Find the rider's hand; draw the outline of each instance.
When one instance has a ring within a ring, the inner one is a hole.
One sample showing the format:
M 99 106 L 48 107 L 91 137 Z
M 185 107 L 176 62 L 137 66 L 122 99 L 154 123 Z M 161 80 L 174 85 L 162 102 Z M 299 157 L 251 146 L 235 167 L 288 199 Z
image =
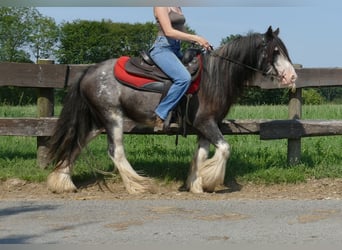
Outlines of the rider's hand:
M 196 42 L 202 47 L 207 50 L 212 50 L 212 47 L 208 41 L 204 38 L 200 36 L 196 35 Z

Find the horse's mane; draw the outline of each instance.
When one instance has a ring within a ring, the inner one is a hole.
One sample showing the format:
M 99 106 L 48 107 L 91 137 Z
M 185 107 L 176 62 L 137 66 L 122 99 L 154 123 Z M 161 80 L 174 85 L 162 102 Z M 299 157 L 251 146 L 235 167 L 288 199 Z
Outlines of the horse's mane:
M 203 70 L 201 86 L 201 94 L 205 100 L 206 103 L 213 105 L 219 105 L 222 107 L 228 107 L 223 112 L 227 113 L 230 107 L 242 93 L 243 89 L 247 82 L 253 82 L 257 72 L 241 65 L 242 64 L 257 68 L 259 63 L 258 61 L 261 55 L 258 55 L 260 46 L 265 46 L 265 38 L 264 34 L 250 32 L 245 36 L 239 36 L 209 54 L 205 55 L 203 61 Z M 266 54 L 270 57 L 273 57 L 273 53 L 275 46 L 279 46 L 286 56 L 288 56 L 286 48 L 280 39 L 276 35 L 270 40 L 268 41 Z M 239 64 L 232 62 L 231 60 L 239 62 Z

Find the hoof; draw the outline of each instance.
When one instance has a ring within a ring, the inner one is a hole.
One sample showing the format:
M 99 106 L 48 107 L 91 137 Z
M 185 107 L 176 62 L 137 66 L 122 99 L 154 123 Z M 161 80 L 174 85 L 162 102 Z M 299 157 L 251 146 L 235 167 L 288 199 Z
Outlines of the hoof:
M 144 177 L 138 176 L 140 177 L 134 180 L 135 181 L 129 180 L 125 180 L 124 183 L 126 189 L 129 194 L 135 194 L 152 193 L 156 193 L 156 191 L 154 183 L 152 179 Z
M 47 179 L 47 185 L 49 190 L 54 193 L 59 193 L 76 192 L 77 190 L 76 186 L 73 183 L 69 174 L 58 171 L 53 171 L 55 172 L 50 173 Z
M 203 193 L 203 188 L 202 179 L 201 177 L 197 177 L 197 179 L 191 181 L 189 180 L 187 184 L 187 189 L 188 187 L 189 192 L 196 194 L 200 194 Z

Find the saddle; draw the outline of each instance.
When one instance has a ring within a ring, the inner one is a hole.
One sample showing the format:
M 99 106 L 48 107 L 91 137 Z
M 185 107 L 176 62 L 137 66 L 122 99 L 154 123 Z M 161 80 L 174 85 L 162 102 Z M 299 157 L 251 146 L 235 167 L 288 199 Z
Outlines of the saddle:
M 119 58 L 114 66 L 114 76 L 120 83 L 138 90 L 144 91 L 155 92 L 165 94 L 172 84 L 171 79 L 157 66 L 146 52 L 141 52 L 140 57 L 133 57 L 123 56 Z M 199 49 L 192 48 L 185 51 L 182 61 L 185 66 L 188 70 L 192 77 L 192 82 L 186 94 L 193 94 L 198 90 L 200 82 L 202 65 L 200 51 Z

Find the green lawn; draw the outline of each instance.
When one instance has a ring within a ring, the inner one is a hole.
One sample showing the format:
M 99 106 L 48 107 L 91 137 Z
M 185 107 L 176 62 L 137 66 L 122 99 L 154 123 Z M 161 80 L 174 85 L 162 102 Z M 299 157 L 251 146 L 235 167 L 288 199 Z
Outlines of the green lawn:
M 234 178 L 242 182 L 269 183 L 291 183 L 302 182 L 309 178 L 342 178 L 342 136 L 302 138 L 302 162 L 296 166 L 288 166 L 287 161 L 287 140 L 281 140 L 261 141 L 257 135 L 231 135 L 225 137 L 231 145 L 231 156 L 228 162 L 226 180 Z M 180 137 L 178 146 L 175 145 L 175 137 L 163 135 L 125 135 L 126 152 L 128 159 L 136 170 L 150 176 L 155 177 L 163 181 L 184 180 L 187 174 L 189 165 L 196 147 L 196 136 L 190 136 L 186 138 Z M 50 169 L 41 171 L 36 165 L 36 139 L 31 137 L 4 136 L 0 138 L 0 180 L 15 177 L 33 181 L 44 181 Z M 74 179 L 82 181 L 95 177 L 93 168 L 109 171 L 113 169 L 113 165 L 106 152 L 107 145 L 105 135 L 101 135 L 89 144 L 75 164 Z M 287 106 L 235 106 L 227 118 L 232 119 L 287 119 Z M 319 105 L 317 106 L 303 106 L 303 119 L 342 119 L 342 105 Z M 0 106 L 0 117 L 36 117 L 36 107 L 32 106 L 18 107 Z M 57 115 L 61 107 L 57 107 Z

